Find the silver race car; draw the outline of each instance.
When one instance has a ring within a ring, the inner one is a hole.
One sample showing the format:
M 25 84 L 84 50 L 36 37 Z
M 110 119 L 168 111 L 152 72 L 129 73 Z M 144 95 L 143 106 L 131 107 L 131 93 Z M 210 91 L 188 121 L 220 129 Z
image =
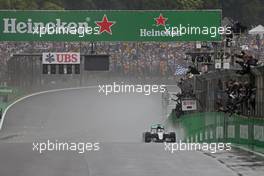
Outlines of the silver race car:
M 171 132 L 169 133 L 165 132 L 165 130 L 164 126 L 160 124 L 155 124 L 157 125 L 152 125 L 150 131 L 148 132 L 144 132 L 143 134 L 143 138 L 144 142 L 148 143 L 153 142 L 176 142 L 176 136 L 175 132 Z

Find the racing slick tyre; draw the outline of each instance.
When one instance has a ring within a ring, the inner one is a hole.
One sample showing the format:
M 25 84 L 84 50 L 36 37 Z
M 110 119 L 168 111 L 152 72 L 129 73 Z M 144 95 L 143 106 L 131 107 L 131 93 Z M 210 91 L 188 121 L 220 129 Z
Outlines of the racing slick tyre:
M 164 141 L 166 141 L 170 140 L 170 134 L 164 134 Z
M 144 142 L 146 143 L 150 143 L 151 141 L 151 133 L 149 132 L 145 132 L 143 136 L 144 136 Z
M 172 143 L 176 142 L 176 136 L 175 132 L 171 132 L 170 135 L 170 142 L 174 142 Z

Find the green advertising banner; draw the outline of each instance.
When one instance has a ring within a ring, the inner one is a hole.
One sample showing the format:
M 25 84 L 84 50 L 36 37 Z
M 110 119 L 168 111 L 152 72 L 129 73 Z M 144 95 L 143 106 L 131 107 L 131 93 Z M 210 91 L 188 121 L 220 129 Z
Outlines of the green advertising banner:
M 169 120 L 174 124 L 178 124 L 178 127 L 183 128 L 184 132 L 184 137 L 183 141 L 196 142 L 229 142 L 233 144 L 237 144 L 242 145 L 253 147 L 259 147 L 258 151 L 264 153 L 264 119 L 251 117 L 246 118 L 238 115 L 234 115 L 230 116 L 228 114 L 217 112 L 207 112 L 203 113 L 194 113 L 188 114 L 181 116 L 178 120 L 172 113 Z
M 232 32 L 227 28 L 221 27 L 221 10 L 209 10 L 207 11 L 0 11 L 0 32 L 1 30 L 0 41 L 165 41 L 220 41 L 222 34 Z

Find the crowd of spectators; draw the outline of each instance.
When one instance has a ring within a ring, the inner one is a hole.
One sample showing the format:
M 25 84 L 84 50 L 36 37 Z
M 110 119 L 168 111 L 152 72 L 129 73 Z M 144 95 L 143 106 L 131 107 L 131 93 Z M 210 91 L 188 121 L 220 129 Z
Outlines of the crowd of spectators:
M 149 76 L 147 75 L 156 76 L 167 76 L 175 74 L 176 67 L 180 64 L 184 63 L 185 52 L 186 52 L 193 47 L 193 43 L 185 43 L 173 42 L 169 43 L 145 42 L 140 43 L 132 42 L 99 42 L 95 43 L 92 50 L 91 43 L 87 42 L 26 42 L 28 43 L 20 42 L 2 42 L 0 47 L 1 57 L 1 73 L 6 65 L 7 61 L 13 54 L 22 53 L 31 53 L 54 52 L 80 52 L 86 54 L 91 54 L 93 49 L 95 54 L 105 54 L 110 55 L 110 71 L 116 74 L 126 76 Z
M 105 51 L 105 48 L 101 46 L 98 47 L 98 53 L 111 54 L 111 59 L 110 70 L 114 71 L 117 74 L 122 74 L 126 76 L 131 76 L 129 75 L 138 76 L 150 76 L 148 75 L 155 76 L 163 76 L 174 75 L 176 70 L 176 65 L 184 63 L 185 52 L 192 47 L 190 43 L 119 43 L 112 45 L 108 45 L 108 47 Z
M 155 42 L 97 42 L 91 47 L 91 42 L 0 42 L 0 52 L 1 56 L 0 63 L 0 76 L 2 78 L 7 69 L 6 64 L 8 60 L 13 54 L 22 53 L 31 53 L 54 52 L 65 52 L 69 51 L 74 52 L 79 52 L 87 54 L 90 54 L 92 49 L 97 54 L 106 54 L 110 55 L 110 71 L 114 74 L 125 76 L 149 76 L 147 75 L 156 76 L 174 76 L 179 65 L 183 65 L 187 68 L 188 66 L 185 60 L 186 56 L 185 53 L 196 47 L 194 42 L 162 42 L 161 43 Z M 255 58 L 258 58 L 258 63 L 260 64 L 264 63 L 264 39 L 257 39 L 253 36 L 244 36 L 239 38 L 238 44 Z
M 2 85 L 2 81 L 3 82 L 5 81 L 5 77 L 7 72 L 7 63 L 8 59 L 10 59 L 12 54 L 19 53 L 24 51 L 24 49 L 28 47 L 28 44 L 24 43 L 10 42 L 0 42 L 0 56 L 1 54 L 0 63 L 0 85 Z

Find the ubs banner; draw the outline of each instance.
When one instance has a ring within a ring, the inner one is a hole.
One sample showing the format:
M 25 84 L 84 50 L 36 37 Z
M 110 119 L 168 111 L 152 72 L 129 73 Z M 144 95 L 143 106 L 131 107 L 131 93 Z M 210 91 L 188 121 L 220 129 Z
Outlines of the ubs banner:
M 80 64 L 80 53 L 72 52 L 60 52 L 54 53 L 48 52 L 50 53 L 42 53 L 42 63 L 45 64 Z
M 208 11 L 0 11 L 0 41 L 220 41 L 222 33 L 223 34 L 231 32 L 228 28 L 221 27 L 221 10 L 210 10 Z

